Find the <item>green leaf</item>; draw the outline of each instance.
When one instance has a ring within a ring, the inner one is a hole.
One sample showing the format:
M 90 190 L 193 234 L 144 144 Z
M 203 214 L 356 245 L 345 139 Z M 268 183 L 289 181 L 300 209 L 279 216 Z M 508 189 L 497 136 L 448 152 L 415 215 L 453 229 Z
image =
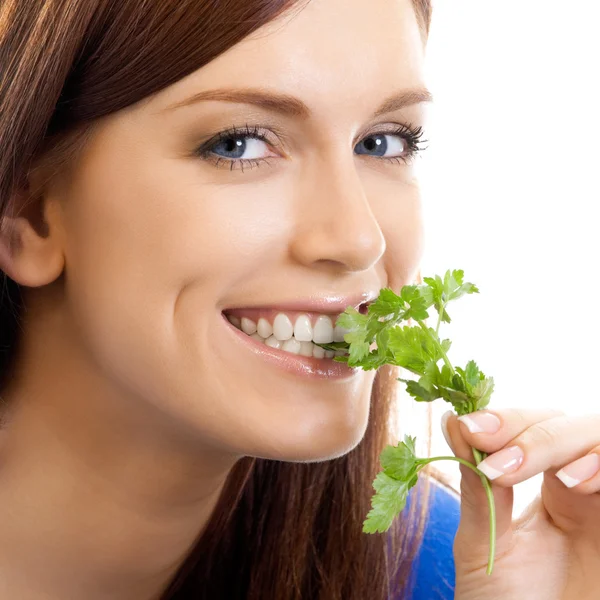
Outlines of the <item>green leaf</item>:
M 381 455 L 381 463 L 384 470 L 378 474 L 373 483 L 373 487 L 376 491 L 372 498 L 372 507 L 363 525 L 363 532 L 367 533 L 384 532 L 388 530 L 396 516 L 405 508 L 408 491 L 417 483 L 419 466 L 415 448 L 416 438 L 406 435 L 403 442 L 399 442 L 397 446 L 386 446 Z
M 446 305 L 450 302 L 459 298 L 466 294 L 477 293 L 479 291 L 476 286 L 470 283 L 464 283 L 464 272 L 460 270 L 449 271 L 445 273 L 443 280 L 439 275 L 432 278 L 424 278 L 425 282 L 431 291 L 434 301 L 434 307 L 441 317 L 441 322 L 450 323 L 451 321 L 446 309 Z
M 433 360 L 425 365 L 424 374 L 419 380 L 419 384 L 427 390 L 431 392 L 435 387 L 438 383 L 440 378 L 440 372 L 437 362 L 433 361 Z
M 442 395 L 437 387 L 437 384 L 440 377 L 440 373 L 439 368 L 434 361 L 430 361 L 425 367 L 423 376 L 417 381 L 398 379 L 405 382 L 407 391 L 416 401 L 423 402 L 430 402 L 442 397 Z
M 409 450 L 416 459 L 416 438 L 412 436 L 406 435 L 405 434 L 403 443 Z
M 417 401 L 424 402 L 430 402 L 442 397 L 435 386 L 431 391 L 422 386 L 420 383 L 411 380 L 411 381 L 406 382 L 407 386 L 406 388 L 408 393 Z
M 472 387 L 476 386 L 482 378 L 478 367 L 474 360 L 470 360 L 467 364 L 465 371 L 465 380 L 468 385 Z
M 452 378 L 451 383 L 451 388 L 458 391 L 465 393 L 467 392 L 466 385 L 464 380 L 460 373 L 456 373 Z
M 450 323 L 451 319 L 445 309 L 445 305 L 446 301 L 444 295 L 444 283 L 439 275 L 437 275 L 433 278 L 425 277 L 424 281 L 430 288 L 433 296 L 434 306 L 435 309 L 441 317 L 442 322 Z
M 433 298 L 435 304 L 442 303 L 443 298 L 444 286 L 441 276 L 437 275 L 434 278 L 426 277 L 423 278 L 424 282 L 429 286 L 432 292 Z
M 466 414 L 463 409 L 472 404 L 468 395 L 464 392 L 458 391 L 451 387 L 442 386 L 438 386 L 441 397 L 452 404 L 456 411 L 459 415 Z M 472 412 L 471 410 L 466 412 Z
M 387 355 L 389 343 L 389 338 L 390 328 L 382 328 L 376 335 L 377 352 L 383 357 Z
M 390 477 L 401 480 L 407 480 L 411 478 L 417 466 L 417 458 L 415 455 L 415 445 L 416 439 L 406 435 L 403 442 L 399 442 L 397 446 L 388 445 L 383 451 L 380 458 L 384 472 Z
M 338 317 L 337 324 L 350 331 L 343 337 L 348 344 L 357 343 L 363 343 L 367 341 L 367 334 L 368 316 L 360 313 L 353 307 L 348 307 L 345 312 Z
M 440 385 L 448 388 L 452 386 L 452 381 L 453 375 L 449 367 L 445 363 L 441 370 L 440 375 L 438 379 L 438 385 Z
M 403 367 L 419 375 L 424 375 L 426 365 L 432 361 L 436 362 L 442 358 L 441 354 L 433 341 L 422 328 L 406 326 L 404 328 L 396 327 L 390 330 L 389 335 L 388 348 L 393 357 L 393 364 Z M 428 329 L 430 335 L 437 339 L 437 336 L 434 330 Z
M 369 355 L 370 349 L 370 344 L 367 342 L 354 342 L 350 344 L 349 357 L 348 363 L 352 366 L 360 366 L 359 363 L 365 359 Z
M 447 271 L 444 278 L 444 294 L 448 302 L 460 298 L 466 294 L 479 293 L 478 287 L 471 283 L 463 283 L 464 279 L 464 270 L 455 270 L 453 271 Z
M 476 405 L 477 409 L 482 409 L 486 407 L 489 403 L 492 394 L 494 390 L 494 379 L 491 377 L 487 378 L 483 378 L 473 389 L 472 393 L 473 397 L 476 401 Z
M 404 314 L 404 320 L 412 319 L 422 321 L 426 320 L 429 316 L 427 310 L 433 303 L 433 295 L 430 289 L 427 285 L 407 285 L 402 288 L 400 295 L 402 299 L 408 306 Z
M 397 316 L 401 313 L 404 313 L 404 302 L 400 296 L 399 296 L 389 288 L 385 288 L 380 291 L 378 298 L 368 307 L 368 315 L 378 318 L 386 317 L 390 315 Z
M 352 366 L 362 366 L 361 362 L 368 356 L 370 351 L 371 337 L 368 330 L 369 324 L 369 317 L 359 312 L 353 307 L 348 307 L 345 312 L 338 317 L 337 324 L 349 331 L 344 335 L 345 345 L 344 349 L 347 349 L 349 353 L 348 363 Z M 332 344 L 327 344 L 328 349 L 334 349 Z M 337 361 L 341 363 L 347 361 Z
M 397 480 L 390 477 L 383 472 L 379 472 L 374 480 L 373 486 L 376 491 L 372 498 L 372 508 L 363 524 L 363 532 L 368 533 L 384 532 L 389 529 L 395 517 L 405 508 L 408 490 L 407 482 Z

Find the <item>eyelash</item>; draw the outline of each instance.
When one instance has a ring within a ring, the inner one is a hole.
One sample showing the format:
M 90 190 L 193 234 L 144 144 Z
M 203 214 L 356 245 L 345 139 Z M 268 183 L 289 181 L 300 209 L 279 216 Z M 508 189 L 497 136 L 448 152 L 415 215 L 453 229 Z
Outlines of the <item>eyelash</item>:
M 210 150 L 218 144 L 226 140 L 243 138 L 247 137 L 260 140 L 272 147 L 278 147 L 260 131 L 264 131 L 261 127 L 246 125 L 241 128 L 235 127 L 222 131 L 195 151 L 195 155 L 214 164 L 218 168 L 228 168 L 232 171 L 238 166 L 243 171 L 245 167 L 253 168 L 265 163 L 269 164 L 269 160 L 274 157 L 254 159 L 230 159 L 215 154 Z M 416 127 L 411 124 L 398 124 L 391 129 L 373 132 L 364 137 L 361 141 L 370 137 L 381 135 L 396 135 L 404 138 L 408 145 L 407 154 L 401 157 L 379 157 L 378 159 L 404 165 L 411 164 L 418 154 L 427 148 L 421 145 L 426 142 L 423 138 L 424 132 L 421 126 Z

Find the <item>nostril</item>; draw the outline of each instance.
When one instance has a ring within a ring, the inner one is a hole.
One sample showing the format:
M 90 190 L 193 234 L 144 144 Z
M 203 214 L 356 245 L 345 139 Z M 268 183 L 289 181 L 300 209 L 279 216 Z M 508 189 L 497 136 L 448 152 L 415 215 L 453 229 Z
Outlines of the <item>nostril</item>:
M 367 314 L 368 310 L 369 302 L 365 302 L 360 305 L 359 310 L 360 314 L 364 314 L 363 315 Z

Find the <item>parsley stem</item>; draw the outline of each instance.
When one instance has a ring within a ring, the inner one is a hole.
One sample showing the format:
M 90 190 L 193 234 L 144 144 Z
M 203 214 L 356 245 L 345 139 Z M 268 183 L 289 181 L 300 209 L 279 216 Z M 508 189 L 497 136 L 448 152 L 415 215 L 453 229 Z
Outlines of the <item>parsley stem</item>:
M 486 476 L 471 463 L 458 457 L 452 456 L 443 456 L 424 459 L 417 459 L 418 465 L 425 465 L 431 462 L 442 460 L 452 460 L 460 463 L 472 470 L 481 478 L 485 491 L 487 497 L 489 510 L 489 536 L 490 540 L 489 545 L 488 562 L 486 572 L 487 575 L 491 575 L 495 558 L 496 524 L 496 515 L 494 498 L 490 483 Z M 472 448 L 473 455 L 477 464 L 483 460 L 484 456 L 476 448 Z
M 436 347 L 440 353 L 442 357 L 444 362 L 449 369 L 453 376 L 455 374 L 455 370 L 450 361 L 446 353 L 439 342 L 437 336 L 431 335 L 431 332 L 424 322 L 420 320 L 415 320 L 418 324 L 424 331 L 428 337 Z
M 450 460 L 458 462 L 464 465 L 474 471 L 477 475 L 484 476 L 473 464 L 461 458 L 453 456 L 440 456 L 424 459 L 418 459 L 417 461 L 419 465 L 424 465 L 428 464 L 432 462 L 443 460 Z
M 446 303 L 442 303 L 442 308 L 438 315 L 438 319 L 436 327 L 436 335 L 439 335 L 439 330 L 441 325 L 442 319 L 442 315 L 444 314 Z
M 488 500 L 489 512 L 489 532 L 490 544 L 486 574 L 491 576 L 495 555 L 496 525 L 496 515 L 494 497 L 490 482 L 483 473 L 479 472 L 486 494 Z M 486 457 L 477 449 L 472 447 L 472 452 L 476 462 L 477 465 Z

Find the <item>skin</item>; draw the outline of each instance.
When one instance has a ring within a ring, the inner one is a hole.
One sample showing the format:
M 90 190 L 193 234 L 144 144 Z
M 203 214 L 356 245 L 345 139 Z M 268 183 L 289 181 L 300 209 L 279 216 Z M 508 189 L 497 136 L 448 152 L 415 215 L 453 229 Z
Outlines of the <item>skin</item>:
M 589 454 L 600 454 L 600 415 L 570 416 L 560 411 L 520 409 L 490 411 L 499 418 L 501 426 L 496 433 L 470 433 L 464 423 L 451 416 L 447 422 L 448 440 L 455 455 L 473 462 L 470 448 L 475 447 L 491 455 L 511 446 L 522 448 L 524 458 L 519 466 L 493 480 L 497 527 L 496 558 L 492 575 L 486 575 L 488 548 L 488 510 L 483 487 L 477 474 L 461 464 L 461 520 L 454 544 L 456 571 L 456 599 L 461 600 L 493 599 L 498 600 L 597 600 L 600 580 L 600 473 L 589 473 L 575 487 L 567 488 L 555 474 Z M 513 486 L 541 473 L 543 477 L 540 494 L 517 520 L 512 520 Z
M 350 380 L 303 379 L 273 367 L 236 342 L 220 316 L 225 308 L 272 305 L 311 296 L 353 294 L 388 286 L 397 289 L 415 279 L 422 246 L 418 188 L 410 165 L 354 153 L 358 142 L 398 124 L 422 125 L 425 109 L 422 103 L 373 117 L 382 102 L 395 93 L 423 88 L 423 41 L 410 0 L 323 0 L 311 2 L 298 15 L 271 23 L 205 67 L 141 103 L 101 120 L 78 162 L 43 185 L 32 176 L 29 189 L 43 188 L 40 200 L 2 227 L 0 267 L 26 289 L 26 310 L 15 373 L 3 395 L 10 409 L 0 440 L 0 507 L 11 517 L 0 522 L 0 595 L 25 600 L 41 598 L 131 599 L 156 598 L 178 568 L 211 513 L 228 472 L 242 455 L 293 461 L 326 460 L 354 449 L 366 429 L 374 372 L 361 372 Z M 271 164 L 231 171 L 194 155 L 194 149 L 233 125 L 264 126 L 278 146 L 260 145 Z M 303 100 L 311 114 L 303 119 L 240 103 L 213 101 L 168 110 L 194 94 L 222 87 L 258 87 Z M 7 225 L 15 229 L 13 247 Z M 28 198 L 25 188 L 16 201 Z M 42 221 L 48 235 L 39 234 Z

